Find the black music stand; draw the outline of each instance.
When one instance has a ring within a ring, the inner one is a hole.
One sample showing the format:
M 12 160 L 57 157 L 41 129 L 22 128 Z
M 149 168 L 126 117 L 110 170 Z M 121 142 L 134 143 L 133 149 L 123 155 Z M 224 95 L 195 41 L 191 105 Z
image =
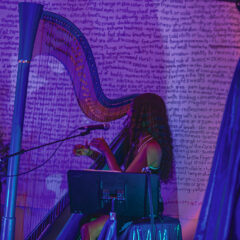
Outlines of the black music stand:
M 68 182 L 71 212 L 76 213 L 80 213 L 89 215 L 94 214 L 109 214 L 110 216 L 109 220 L 105 224 L 104 228 L 99 237 L 101 239 L 116 239 L 116 215 L 130 219 L 143 218 L 151 218 L 153 222 L 154 216 L 158 216 L 159 212 L 159 178 L 157 175 L 153 175 L 137 173 L 125 173 L 97 170 L 68 170 Z M 149 198 L 149 190 L 150 188 L 151 198 Z
M 125 173 L 97 170 L 68 170 L 68 183 L 70 202 L 70 208 L 72 213 L 93 214 L 99 213 L 108 214 L 112 209 L 112 201 L 114 198 L 114 210 L 118 216 L 133 218 L 149 217 L 150 211 L 147 190 L 148 192 L 148 184 L 146 175 L 139 173 Z M 151 175 L 152 196 L 153 202 L 153 211 L 155 216 L 157 216 L 159 212 L 159 177 L 156 175 Z

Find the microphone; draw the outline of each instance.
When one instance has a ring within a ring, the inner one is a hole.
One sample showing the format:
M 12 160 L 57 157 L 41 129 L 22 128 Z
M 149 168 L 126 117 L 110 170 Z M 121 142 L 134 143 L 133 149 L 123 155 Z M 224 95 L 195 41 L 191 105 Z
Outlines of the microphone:
M 110 127 L 111 126 L 107 123 L 103 123 L 105 124 L 100 124 L 94 125 L 84 126 L 77 129 L 81 130 L 85 130 L 88 131 L 101 129 L 104 130 L 108 130 Z

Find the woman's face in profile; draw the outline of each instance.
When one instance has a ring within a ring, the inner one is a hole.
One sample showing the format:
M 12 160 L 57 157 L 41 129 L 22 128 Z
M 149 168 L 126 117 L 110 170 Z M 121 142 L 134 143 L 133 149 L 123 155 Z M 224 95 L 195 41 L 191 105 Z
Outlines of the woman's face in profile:
M 130 104 L 130 107 L 126 114 L 127 114 L 128 118 L 131 118 L 132 116 L 132 108 Z
M 128 126 L 129 126 L 131 122 L 132 114 L 133 113 L 132 106 L 134 104 L 131 103 L 129 107 L 129 109 L 126 114 L 127 116 L 126 121 L 125 119 L 125 124 L 123 125 Z

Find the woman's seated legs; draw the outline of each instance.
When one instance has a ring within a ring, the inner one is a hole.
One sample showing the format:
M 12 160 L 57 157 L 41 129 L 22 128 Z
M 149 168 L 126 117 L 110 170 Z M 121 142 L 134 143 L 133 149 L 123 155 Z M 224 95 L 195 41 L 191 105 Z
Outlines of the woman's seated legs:
M 100 235 L 101 231 L 102 230 L 104 225 L 108 219 L 109 217 L 109 215 L 103 215 L 90 222 L 85 223 L 81 228 L 81 234 L 82 240 L 96 240 L 99 235 Z

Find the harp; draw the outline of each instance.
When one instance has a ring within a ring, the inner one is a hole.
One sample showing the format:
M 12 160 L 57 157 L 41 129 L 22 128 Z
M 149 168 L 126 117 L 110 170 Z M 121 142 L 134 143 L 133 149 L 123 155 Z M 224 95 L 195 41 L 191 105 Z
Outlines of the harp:
M 119 118 L 125 115 L 129 108 L 129 104 L 136 95 L 131 95 L 115 99 L 110 99 L 106 97 L 102 90 L 95 61 L 90 47 L 87 40 L 80 30 L 75 25 L 65 18 L 56 14 L 51 12 L 43 11 L 43 6 L 39 4 L 29 3 L 19 3 L 20 27 L 20 32 L 17 81 L 12 128 L 12 133 L 10 149 L 10 154 L 20 151 L 24 116 L 25 102 L 27 90 L 29 70 L 32 58 L 38 55 L 49 55 L 54 57 L 60 61 L 65 67 L 69 73 L 78 103 L 81 109 L 87 117 L 93 120 L 103 122 L 111 121 Z M 1 239 L 13 239 L 14 235 L 16 196 L 17 177 L 18 171 L 19 155 L 9 159 L 8 175 L 13 175 L 15 176 L 7 179 L 7 186 L 6 203 L 2 224 Z M 41 239 L 47 228 L 49 228 L 68 205 L 68 198 L 66 194 L 52 210 L 49 215 L 44 218 L 26 239 Z M 124 134 L 121 133 L 113 142 L 111 146 L 114 151 L 118 152 L 125 138 Z M 93 167 L 98 169 L 104 166 L 104 162 L 101 157 Z M 54 37 L 54 41 L 50 40 Z

